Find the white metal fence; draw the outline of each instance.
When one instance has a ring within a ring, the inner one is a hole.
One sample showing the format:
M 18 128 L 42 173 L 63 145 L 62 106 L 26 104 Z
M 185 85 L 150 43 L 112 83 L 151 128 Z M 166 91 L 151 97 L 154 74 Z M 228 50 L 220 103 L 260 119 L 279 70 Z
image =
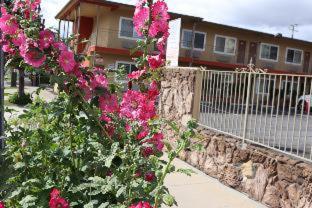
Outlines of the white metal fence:
M 312 94 L 312 76 L 298 75 L 274 74 L 247 72 L 232 72 L 205 70 L 202 75 L 203 80 L 202 85 L 199 122 L 202 126 L 222 132 L 253 143 L 277 150 L 290 155 L 298 157 L 302 159 L 312 161 L 312 123 L 311 106 L 310 106 Z

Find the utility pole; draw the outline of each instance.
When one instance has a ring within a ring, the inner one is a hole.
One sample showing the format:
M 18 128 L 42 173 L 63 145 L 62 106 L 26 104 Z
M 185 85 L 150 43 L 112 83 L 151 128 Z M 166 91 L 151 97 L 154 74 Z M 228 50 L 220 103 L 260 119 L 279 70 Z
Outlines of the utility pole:
M 293 24 L 289 26 L 289 30 L 291 31 L 291 38 L 295 38 L 294 37 L 295 32 L 297 32 L 299 31 L 295 29 L 298 27 L 298 24 Z
M 2 43 L 0 46 L 0 149 L 4 147 L 4 66 L 5 58 L 4 53 L 2 49 Z M 4 0 L 1 0 L 1 7 L 4 3 Z M 2 17 L 2 14 L 0 10 L 0 17 Z M 0 35 L 2 35 L 2 33 L 0 30 Z

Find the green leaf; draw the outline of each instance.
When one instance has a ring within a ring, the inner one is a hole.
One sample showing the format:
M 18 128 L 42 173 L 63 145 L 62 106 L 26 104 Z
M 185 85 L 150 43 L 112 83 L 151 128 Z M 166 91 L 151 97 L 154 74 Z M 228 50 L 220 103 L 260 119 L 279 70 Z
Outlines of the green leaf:
M 118 197 L 122 195 L 122 194 L 126 192 L 126 187 L 124 186 L 120 188 L 119 189 L 116 194 L 116 197 Z
M 89 204 L 84 205 L 84 208 L 93 208 L 95 204 L 96 205 L 99 203 L 98 200 L 93 200 L 88 203 Z
M 163 194 L 163 201 L 165 204 L 166 205 L 170 207 L 171 207 L 175 204 L 177 204 L 173 196 L 169 194 L 165 194 L 164 196 Z
M 188 176 L 192 176 L 192 174 L 196 174 L 196 172 L 195 172 L 191 169 L 185 169 L 181 168 L 176 171 L 183 174 L 184 174 Z
M 119 147 L 119 143 L 115 142 L 114 144 L 113 142 L 111 149 L 110 154 L 105 161 L 105 166 L 109 168 L 111 167 L 113 159 L 115 158 L 116 154 L 117 151 Z
M 19 203 L 20 203 L 20 206 L 21 204 L 23 208 L 26 208 L 36 205 L 36 203 L 37 197 L 30 195 L 25 196 Z
M 104 202 L 106 203 L 102 203 L 98 208 L 104 208 L 108 207 L 109 203 L 110 202 Z
M 23 162 L 19 162 L 14 165 L 14 169 L 17 170 L 25 167 L 25 163 Z

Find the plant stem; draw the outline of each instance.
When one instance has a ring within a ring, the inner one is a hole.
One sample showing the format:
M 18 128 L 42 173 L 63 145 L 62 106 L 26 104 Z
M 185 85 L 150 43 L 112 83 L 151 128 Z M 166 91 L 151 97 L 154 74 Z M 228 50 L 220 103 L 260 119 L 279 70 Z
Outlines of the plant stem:
M 88 107 L 86 107 L 85 111 L 86 115 L 90 118 L 96 121 L 97 124 L 101 129 L 107 138 L 112 142 L 113 142 L 112 138 L 111 137 L 103 126 L 99 120 L 97 115 L 94 114 L 93 110 L 88 104 L 86 105 L 86 103 L 83 96 L 79 90 L 77 90 L 79 96 L 85 107 L 86 106 Z

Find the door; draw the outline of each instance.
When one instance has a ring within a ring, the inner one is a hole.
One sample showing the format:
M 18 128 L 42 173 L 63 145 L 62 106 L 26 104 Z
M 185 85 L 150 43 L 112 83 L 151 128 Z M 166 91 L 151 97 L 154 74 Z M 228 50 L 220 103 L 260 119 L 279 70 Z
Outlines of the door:
M 250 42 L 249 49 L 248 64 L 252 58 L 253 65 L 254 64 L 256 64 L 257 56 L 257 48 L 258 44 L 255 42 Z
M 246 45 L 246 41 L 242 40 L 240 40 L 239 43 L 238 50 L 237 63 L 240 64 L 244 64 L 245 62 Z
M 310 52 L 305 52 L 304 59 L 303 72 L 308 73 L 309 73 L 310 61 L 310 56 L 311 56 Z

